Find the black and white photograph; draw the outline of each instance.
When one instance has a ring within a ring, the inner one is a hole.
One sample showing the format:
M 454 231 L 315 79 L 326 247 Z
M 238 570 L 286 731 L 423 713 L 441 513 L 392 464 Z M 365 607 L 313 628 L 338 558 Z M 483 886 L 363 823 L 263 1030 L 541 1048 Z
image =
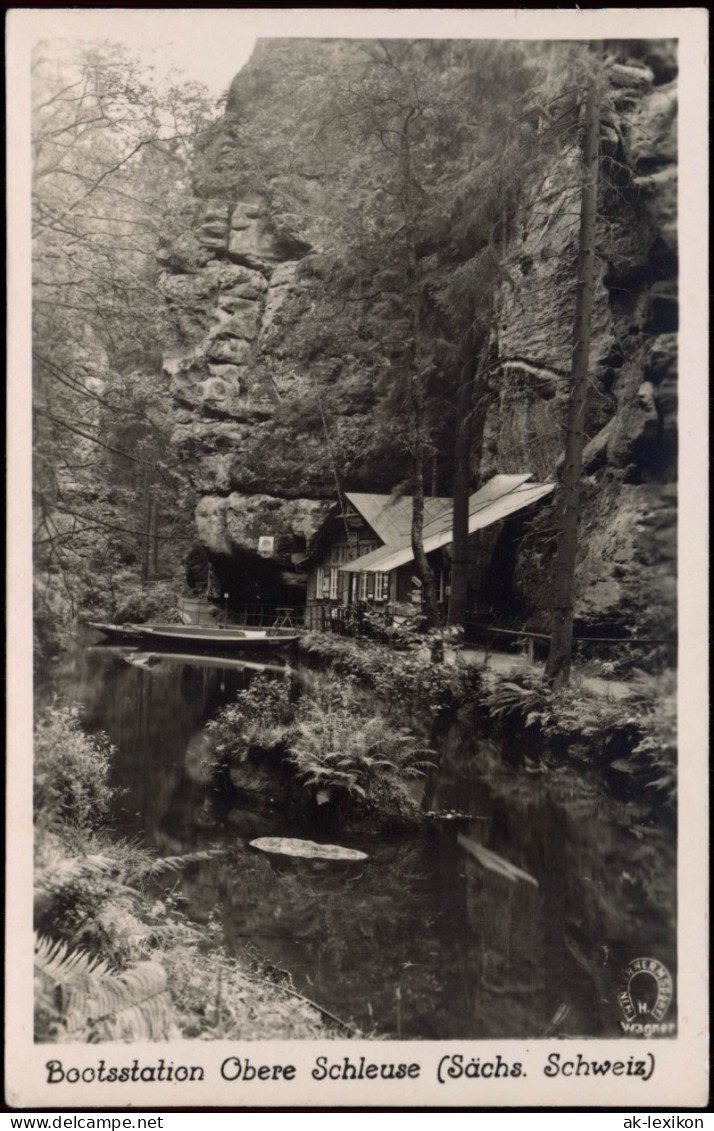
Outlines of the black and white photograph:
M 705 10 L 517 11 L 85 9 L 10 12 L 10 344 L 8 944 L 18 963 L 5 1000 L 18 1040 L 7 1044 L 7 1103 L 16 1107 L 360 1106 L 706 1105 L 706 974 L 706 39 Z

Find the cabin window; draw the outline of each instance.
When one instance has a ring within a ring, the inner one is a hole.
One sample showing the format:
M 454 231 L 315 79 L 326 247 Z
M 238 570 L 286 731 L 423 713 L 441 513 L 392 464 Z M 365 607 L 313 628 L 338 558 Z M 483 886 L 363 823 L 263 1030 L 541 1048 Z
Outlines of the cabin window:
M 328 574 L 323 567 L 317 567 L 315 577 L 315 599 L 319 600 L 328 599 L 330 592 L 330 586 L 331 574 Z
M 379 571 L 375 573 L 374 596 L 376 601 L 388 601 L 390 593 L 390 573 Z
M 365 571 L 360 572 L 359 597 L 360 600 L 368 600 L 368 583 L 370 575 Z
M 329 576 L 329 600 L 338 600 L 338 569 L 334 567 L 330 569 Z

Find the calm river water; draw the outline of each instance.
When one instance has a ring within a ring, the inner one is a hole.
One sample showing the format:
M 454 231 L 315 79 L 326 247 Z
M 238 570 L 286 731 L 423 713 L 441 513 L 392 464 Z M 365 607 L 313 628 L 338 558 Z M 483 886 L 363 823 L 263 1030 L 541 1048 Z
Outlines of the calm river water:
M 276 978 L 292 977 L 294 988 L 366 1034 L 407 1039 L 621 1036 L 618 979 L 634 957 L 656 957 L 675 977 L 675 871 L 672 833 L 655 825 L 644 808 L 610 798 L 599 783 L 571 770 L 532 774 L 515 768 L 491 739 L 474 733 L 472 725 L 455 723 L 431 740 L 440 749 L 440 768 L 426 786 L 429 810 L 467 814 L 457 819 L 434 818 L 425 832 L 397 837 L 341 841 L 370 854 L 361 867 L 307 864 L 284 867 L 248 846 L 260 835 L 289 835 L 326 840 L 314 829 L 290 826 L 280 813 L 217 809 L 207 774 L 207 741 L 201 726 L 249 682 L 258 665 L 177 655 L 157 657 L 109 647 L 85 648 L 66 662 L 53 689 L 63 698 L 83 704 L 86 729 L 105 731 L 115 745 L 114 783 L 123 789 L 117 809 L 117 834 L 141 839 L 165 855 L 216 847 L 223 851 L 184 874 L 177 892 L 188 915 L 200 923 L 219 916 L 229 948 L 271 968 Z M 505 874 L 502 859 L 525 874 Z M 278 662 L 274 677 L 286 678 Z

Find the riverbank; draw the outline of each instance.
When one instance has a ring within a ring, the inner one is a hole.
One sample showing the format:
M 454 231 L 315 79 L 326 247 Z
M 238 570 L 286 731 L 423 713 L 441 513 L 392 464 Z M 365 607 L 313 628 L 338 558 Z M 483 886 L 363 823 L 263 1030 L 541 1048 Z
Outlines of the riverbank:
M 470 710 L 488 730 L 498 733 L 518 764 L 544 772 L 561 764 L 598 771 L 611 793 L 623 799 L 636 798 L 651 805 L 673 821 L 676 813 L 676 677 L 671 669 L 654 675 L 635 670 L 627 680 L 610 678 L 604 674 L 573 668 L 570 686 L 555 691 L 545 682 L 543 665 L 530 663 L 523 657 L 466 649 L 445 648 L 443 663 L 433 663 L 425 646 L 399 652 L 375 641 L 308 632 L 300 640 L 299 649 L 306 662 L 327 665 L 339 676 L 349 675 L 371 688 L 388 707 L 409 701 L 429 717 Z
M 70 997 L 42 980 L 64 956 L 39 951 L 38 1031 L 50 1040 L 93 1039 L 103 1026 L 119 1024 L 127 1041 L 145 1025 L 141 1002 L 151 1001 L 153 1030 L 207 1039 L 234 1034 L 364 1036 L 423 1039 L 539 1036 L 568 1008 L 568 1035 L 618 1035 L 616 1013 L 597 1004 L 615 993 L 597 959 L 604 947 L 615 948 L 625 964 L 646 939 L 670 970 L 675 970 L 673 830 L 654 805 L 613 796 L 591 759 L 569 765 L 570 745 L 560 757 L 510 718 L 490 717 L 481 673 L 411 655 L 378 657 L 358 641 L 343 661 L 376 677 L 372 686 L 317 659 L 264 672 L 198 665 L 195 657 L 170 656 L 149 667 L 133 665 L 121 649 L 89 648 L 79 652 L 56 687 L 65 701 L 85 704 L 74 720 L 51 718 L 38 735 L 37 929 L 51 941 L 108 964 L 98 1009 L 90 969 L 84 1001 L 94 1024 L 57 1008 Z M 408 728 L 398 752 L 411 756 L 415 737 L 430 748 L 431 769 L 408 782 L 407 821 L 383 823 L 384 793 L 401 781 L 373 745 Z M 253 841 L 267 837 L 335 844 L 354 850 L 352 860 L 301 859 L 258 852 Z M 96 767 L 103 748 L 112 773 L 108 779 Z M 532 960 L 535 953 L 553 955 L 552 969 Z M 98 784 L 120 789 L 108 802 Z M 321 778 L 311 782 L 318 754 Z M 339 786 L 330 800 L 328 776 Z M 139 1003 L 124 996 L 142 990 Z
M 226 951 L 219 921 L 214 915 L 205 926 L 188 920 L 174 895 L 179 879 L 211 856 L 211 850 L 162 859 L 145 849 L 113 838 L 107 826 L 114 792 L 108 781 L 113 750 L 106 739 L 84 733 L 77 707 L 54 707 L 39 715 L 35 743 L 35 987 L 35 1039 L 41 1041 L 169 1040 L 175 1037 L 205 1039 L 313 1039 L 352 1035 L 351 1031 L 287 985 L 278 985 L 262 974 L 259 965 L 249 969 Z

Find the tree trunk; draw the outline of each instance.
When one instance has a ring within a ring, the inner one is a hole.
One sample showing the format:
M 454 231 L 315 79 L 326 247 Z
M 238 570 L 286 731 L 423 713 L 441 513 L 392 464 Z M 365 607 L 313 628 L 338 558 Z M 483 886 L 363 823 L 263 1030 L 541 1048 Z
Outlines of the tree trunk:
M 474 416 L 474 393 L 479 388 L 488 353 L 490 327 L 488 318 L 482 345 L 477 358 L 473 329 L 473 324 L 467 336 L 457 396 L 454 450 L 452 566 L 447 624 L 464 626 L 468 600 L 468 571 L 469 567 L 468 532 L 470 485 L 470 461 Z
M 152 541 L 151 564 L 151 575 L 155 578 L 158 573 L 159 540 L 160 524 L 160 510 L 158 498 L 154 498 L 152 512 L 152 530 L 153 536 Z
M 406 275 L 411 342 L 408 354 L 409 371 L 407 376 L 411 426 L 412 464 L 412 495 L 413 499 L 411 537 L 416 570 L 422 583 L 424 611 L 428 628 L 438 627 L 440 623 L 434 574 L 425 554 L 423 542 L 424 508 L 424 481 L 426 445 L 425 424 L 425 401 L 422 347 L 414 209 L 411 178 L 410 123 L 415 112 L 411 109 L 403 125 L 401 150 L 403 186 Z
M 580 492 L 589 360 L 591 322 L 593 304 L 600 106 L 600 92 L 596 81 L 591 81 L 586 98 L 584 132 L 580 225 L 573 355 L 561 496 L 562 500 L 554 577 L 551 639 L 546 671 L 549 682 L 556 687 L 567 685 L 571 666 L 574 605 L 574 580 L 580 505 Z
M 423 539 L 424 511 L 424 444 L 415 443 L 412 459 L 412 515 L 411 538 L 416 570 L 422 583 L 422 592 L 425 616 L 428 628 L 439 627 L 440 621 L 437 603 L 434 573 L 428 561 L 424 550 Z M 423 406 L 422 399 L 412 387 L 412 416 L 416 431 L 421 431 L 423 426 L 416 422 L 423 420 Z
M 464 358 L 457 394 L 454 447 L 453 504 L 453 526 L 452 559 L 447 624 L 463 626 L 467 610 L 468 592 L 468 530 L 469 508 L 472 380 L 474 373 L 473 357 Z M 472 355 L 473 340 L 470 332 L 468 338 L 468 353 Z
M 141 579 L 142 584 L 148 582 L 150 562 L 150 534 L 151 512 L 151 487 L 148 469 L 146 469 L 144 477 L 143 494 L 143 521 L 142 544 Z

